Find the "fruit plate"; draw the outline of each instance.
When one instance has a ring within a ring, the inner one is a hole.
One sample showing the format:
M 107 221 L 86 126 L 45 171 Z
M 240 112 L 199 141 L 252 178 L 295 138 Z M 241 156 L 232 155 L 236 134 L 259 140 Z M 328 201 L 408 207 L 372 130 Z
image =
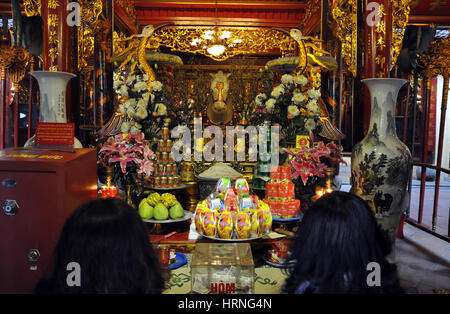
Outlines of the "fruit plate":
M 192 214 L 190 211 L 183 210 L 183 215 L 181 218 L 175 219 L 160 220 L 152 219 L 141 219 L 145 222 L 152 223 L 169 223 L 180 222 L 185 221 L 191 219 L 193 215 Z
M 228 242 L 242 242 L 256 240 L 262 238 L 267 235 L 269 234 L 267 232 L 266 234 L 256 237 L 244 239 L 227 239 L 212 237 L 201 234 L 203 237 L 214 240 Z
M 187 258 L 185 254 L 177 252 L 175 252 L 176 259 L 175 263 L 169 265 L 168 268 L 172 270 L 175 269 L 176 269 L 186 264 L 187 262 Z
M 301 216 L 290 218 L 276 218 L 272 216 L 272 221 L 275 222 L 292 222 L 300 220 L 303 216 L 303 214 L 299 215 Z

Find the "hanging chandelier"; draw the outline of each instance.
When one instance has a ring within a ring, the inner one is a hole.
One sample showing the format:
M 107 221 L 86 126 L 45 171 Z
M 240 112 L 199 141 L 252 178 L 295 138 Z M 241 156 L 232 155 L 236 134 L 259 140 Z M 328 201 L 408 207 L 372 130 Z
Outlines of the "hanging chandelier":
M 224 53 L 226 49 L 237 48 L 242 42 L 242 40 L 236 37 L 234 33 L 230 30 L 221 30 L 219 27 L 215 26 L 214 29 L 205 30 L 203 34 L 199 37 L 193 39 L 189 44 L 194 47 L 199 47 L 207 51 L 207 53 L 215 57 L 219 57 Z
M 235 48 L 242 43 L 242 40 L 236 37 L 234 33 L 230 30 L 225 30 L 219 29 L 218 24 L 218 4 L 217 0 L 216 0 L 215 5 L 215 28 L 206 30 L 200 37 L 195 38 L 190 42 L 191 46 L 196 47 L 200 47 L 208 52 L 207 53 L 214 57 L 218 57 L 224 54 L 226 49 Z

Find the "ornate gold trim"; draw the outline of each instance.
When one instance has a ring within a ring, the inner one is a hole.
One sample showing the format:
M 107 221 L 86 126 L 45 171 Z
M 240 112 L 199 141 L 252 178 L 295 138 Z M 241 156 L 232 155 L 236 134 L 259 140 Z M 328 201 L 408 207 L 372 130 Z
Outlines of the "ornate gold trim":
M 2 71 L 2 79 L 6 79 L 6 72 L 7 70 L 13 84 L 12 92 L 16 92 L 16 85 L 24 78 L 29 60 L 29 53 L 25 48 L 21 47 L 14 46 L 12 47 L 8 46 L 4 46 L 0 48 L 0 68 Z
M 195 53 L 200 53 L 218 61 L 223 61 L 240 54 L 247 55 L 245 54 L 265 53 L 275 49 L 280 49 L 283 56 L 293 55 L 295 45 L 295 41 L 288 35 L 279 31 L 271 29 L 250 29 L 226 27 L 220 27 L 221 32 L 227 30 L 233 33 L 232 37 L 242 41 L 236 48 L 227 48 L 223 54 L 219 56 L 210 55 L 203 47 L 192 46 L 191 43 L 194 38 L 200 38 L 206 30 L 212 30 L 214 27 L 187 27 L 185 28 L 163 28 L 155 31 L 152 38 L 154 41 L 152 45 L 150 40 L 147 48 L 154 48 L 158 46 L 165 46 L 175 51 Z
M 303 17 L 302 23 L 304 24 L 308 23 L 311 18 L 321 7 L 321 0 L 308 0 L 307 3 L 305 11 L 305 15 Z
M 341 42 L 341 46 L 342 56 L 348 69 L 354 77 L 356 77 L 357 65 L 357 46 L 358 42 L 357 18 L 357 0 L 336 0 L 331 4 L 332 16 L 337 25 L 336 31 L 336 35 Z
M 94 51 L 94 38 L 96 34 L 97 29 L 97 25 L 99 17 L 103 9 L 103 5 L 102 0 L 79 0 L 78 2 L 81 7 L 81 24 L 77 28 L 78 37 L 77 41 L 78 49 L 78 71 L 87 71 L 91 70 L 88 64 L 88 59 L 93 55 Z
M 390 70 L 394 66 L 400 53 L 403 38 L 405 29 L 407 25 L 410 11 L 410 6 L 411 0 L 395 0 L 391 1 L 392 5 L 392 28 L 391 61 Z
M 10 78 L 13 84 L 12 92 L 18 92 L 18 85 L 23 78 L 25 77 L 29 60 L 30 60 L 28 51 L 22 47 L 12 47 L 12 49 L 15 53 L 15 60 L 13 64 L 9 67 L 8 72 Z
M 136 20 L 137 15 L 136 14 L 135 5 L 135 1 L 133 0 L 115 0 L 115 4 L 123 9 L 132 20 Z
M 450 75 L 450 38 L 446 39 L 440 40 L 432 42 L 427 50 L 426 54 L 419 56 L 419 62 L 424 69 L 423 73 L 426 77 L 431 78 L 440 75 L 447 79 Z
M 127 47 L 126 42 L 123 40 L 127 37 L 124 33 L 115 31 L 113 33 L 113 55 L 117 55 Z
M 23 3 L 24 10 L 26 15 L 29 17 L 34 16 L 41 15 L 41 0 L 24 0 Z

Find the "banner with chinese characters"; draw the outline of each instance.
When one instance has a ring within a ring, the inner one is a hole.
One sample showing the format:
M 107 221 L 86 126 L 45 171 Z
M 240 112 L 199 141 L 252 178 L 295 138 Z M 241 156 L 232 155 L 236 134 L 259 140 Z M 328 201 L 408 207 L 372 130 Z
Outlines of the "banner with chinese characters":
M 46 5 L 48 14 L 47 21 L 48 37 L 47 35 L 48 41 L 48 56 L 50 65 L 49 66 L 49 70 L 54 71 L 58 71 L 57 60 L 59 53 L 58 45 L 59 41 L 58 36 L 58 27 L 61 22 L 59 18 L 58 9 L 60 5 L 59 0 L 48 0 L 47 4 L 43 3 L 44 7 Z
M 376 0 L 374 1 L 367 1 L 365 5 L 364 15 L 365 31 L 366 52 L 364 56 L 365 68 L 365 78 L 389 78 L 390 54 L 392 39 L 392 21 L 391 4 L 389 0 Z

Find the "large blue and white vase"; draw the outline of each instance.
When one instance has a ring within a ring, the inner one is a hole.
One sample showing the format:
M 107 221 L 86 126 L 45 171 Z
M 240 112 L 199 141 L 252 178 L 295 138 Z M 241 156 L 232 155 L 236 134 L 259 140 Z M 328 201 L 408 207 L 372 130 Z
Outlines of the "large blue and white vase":
M 353 147 L 351 162 L 352 175 L 351 180 L 352 185 L 351 192 L 366 200 L 374 212 L 379 225 L 388 234 L 392 247 L 392 252 L 387 256 L 387 260 L 392 263 L 396 263 L 395 254 L 395 240 L 401 215 L 404 211 L 409 198 L 406 188 L 408 182 L 411 165 L 411 155 L 406 145 L 398 139 L 396 134 L 395 117 L 395 107 L 399 90 L 408 81 L 403 79 L 379 78 L 361 80 L 369 88 L 371 100 L 371 114 L 369 130 L 364 139 Z

